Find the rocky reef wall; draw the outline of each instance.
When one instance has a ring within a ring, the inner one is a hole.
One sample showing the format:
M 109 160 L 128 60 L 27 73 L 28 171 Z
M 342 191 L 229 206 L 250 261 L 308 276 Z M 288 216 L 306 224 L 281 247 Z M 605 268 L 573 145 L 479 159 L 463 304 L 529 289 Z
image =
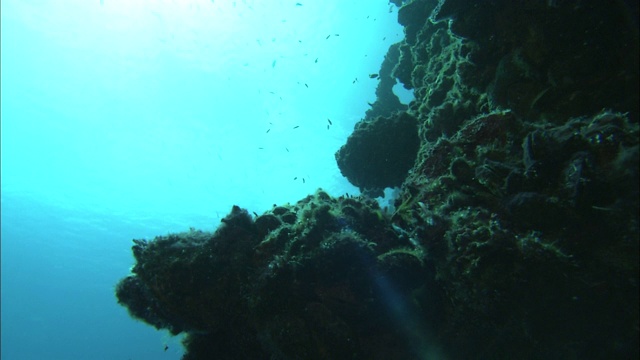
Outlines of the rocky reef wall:
M 333 197 L 321 190 L 294 204 L 279 205 L 259 216 L 235 206 L 214 234 L 196 230 L 134 242 L 135 268 L 117 287 L 118 300 L 133 316 L 161 329 L 185 334 L 186 359 L 638 359 L 639 210 L 638 41 L 637 2 L 531 1 L 496 0 L 487 2 L 416 0 L 392 2 L 399 6 L 398 19 L 405 29 L 405 40 L 392 46 L 380 70 L 378 98 L 335 157 L 343 173 L 364 195 Z M 401 186 L 394 210 L 381 209 L 372 197 L 391 186 Z M 415 100 L 405 108 L 390 91 L 396 80 L 415 92 Z

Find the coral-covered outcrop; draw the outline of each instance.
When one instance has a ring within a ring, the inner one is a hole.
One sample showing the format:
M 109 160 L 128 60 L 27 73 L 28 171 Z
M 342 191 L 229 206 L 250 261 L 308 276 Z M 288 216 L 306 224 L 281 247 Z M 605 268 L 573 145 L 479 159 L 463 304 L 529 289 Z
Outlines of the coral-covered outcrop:
M 407 172 L 414 164 L 420 144 L 416 119 L 404 111 L 388 117 L 378 117 L 370 121 L 362 121 L 358 123 L 353 132 L 349 137 L 346 144 L 339 149 L 335 156 L 339 167 L 343 175 L 353 184 L 359 187 L 361 191 L 366 192 L 376 197 L 381 196 L 383 188 L 400 186 L 406 176 Z
M 133 250 L 137 263 L 130 275 L 118 284 L 116 294 L 120 303 L 128 308 L 131 315 L 159 329 L 168 329 L 174 334 L 185 332 L 186 359 L 320 359 L 339 358 L 386 359 L 398 356 L 405 359 L 417 358 L 423 342 L 431 340 L 427 320 L 434 316 L 440 300 L 437 293 L 429 293 L 420 307 L 408 296 L 434 282 L 434 271 L 423 262 L 424 254 L 401 229 L 392 227 L 376 202 L 368 199 L 349 197 L 333 198 L 320 190 L 294 205 L 277 206 L 254 219 L 244 210 L 234 207 L 215 234 L 192 230 L 188 232 L 158 237 L 151 241 L 135 240 Z
M 377 77 L 379 82 L 376 88 L 376 101 L 371 105 L 371 109 L 367 110 L 365 114 L 365 119 L 373 119 L 380 116 L 385 117 L 397 112 L 406 110 L 407 106 L 402 104 L 393 91 L 393 87 L 398 83 L 393 75 L 393 70 L 400 56 L 399 48 L 399 44 L 393 44 L 389 49 L 384 59 Z M 374 77 L 376 74 L 372 74 Z
M 500 0 L 481 3 L 461 0 L 398 0 L 398 19 L 405 29 L 405 40 L 391 47 L 381 70 L 377 101 L 335 156 L 343 175 L 362 190 L 363 196 L 333 198 L 321 190 L 293 205 L 278 206 L 254 218 L 236 206 L 215 233 L 191 232 L 135 241 L 133 249 L 137 264 L 117 288 L 117 297 L 133 316 L 171 333 L 187 332 L 185 359 L 639 359 L 640 183 L 638 20 L 637 2 L 533 1 Z M 370 198 L 393 186 L 401 186 L 391 214 L 384 211 Z M 399 107 L 389 88 L 397 79 L 416 96 L 408 108 Z

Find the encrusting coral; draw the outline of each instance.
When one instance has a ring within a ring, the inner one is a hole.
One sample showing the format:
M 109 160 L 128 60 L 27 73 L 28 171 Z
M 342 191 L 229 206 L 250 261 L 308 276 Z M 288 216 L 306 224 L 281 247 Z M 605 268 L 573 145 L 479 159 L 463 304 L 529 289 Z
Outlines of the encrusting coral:
M 405 29 L 405 39 L 391 47 L 380 72 L 379 98 L 335 157 L 342 172 L 364 195 L 333 197 L 321 190 L 294 204 L 279 205 L 256 217 L 235 206 L 214 234 L 193 230 L 148 241 L 134 240 L 135 267 L 116 289 L 118 300 L 133 316 L 157 328 L 186 334 L 184 359 L 496 359 L 639 358 L 639 150 L 638 35 L 637 2 L 527 1 L 497 0 L 482 5 L 462 0 L 392 1 L 399 6 L 398 19 Z M 390 214 L 373 200 L 385 187 L 401 188 Z M 396 78 L 416 96 L 408 107 L 400 105 L 390 90 Z

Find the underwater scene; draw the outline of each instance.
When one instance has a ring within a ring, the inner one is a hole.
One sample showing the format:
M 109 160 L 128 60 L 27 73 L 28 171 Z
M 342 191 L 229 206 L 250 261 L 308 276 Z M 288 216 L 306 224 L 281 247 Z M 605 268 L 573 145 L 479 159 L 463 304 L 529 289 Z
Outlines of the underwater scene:
M 637 1 L 463 0 L 6 0 L 1 3 L 1 359 L 276 360 L 635 359 L 639 359 L 640 197 L 639 5 Z

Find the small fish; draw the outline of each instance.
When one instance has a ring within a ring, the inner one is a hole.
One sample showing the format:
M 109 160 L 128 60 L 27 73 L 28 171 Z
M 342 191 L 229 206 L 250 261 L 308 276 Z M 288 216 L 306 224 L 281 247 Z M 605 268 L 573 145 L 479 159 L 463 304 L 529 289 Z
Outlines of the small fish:
M 372 107 L 374 106 L 374 104 L 370 102 L 367 102 L 368 105 Z
M 356 77 L 352 82 L 352 84 L 356 84 L 354 83 L 358 82 L 358 80 Z
M 379 77 L 379 74 L 375 73 L 371 73 L 373 74 L 369 74 L 369 78 L 374 79 Z
M 331 129 L 330 128 L 330 125 L 327 125 L 327 130 Z
M 303 179 L 302 177 L 302 182 L 305 183 L 306 182 L 304 177 Z
M 307 89 L 309 87 L 307 83 L 304 84 Z
M 261 147 L 258 147 L 258 149 L 263 150 L 265 148 Z
M 330 39 L 328 38 L 332 35 L 327 35 L 325 39 Z
M 332 126 L 332 121 L 329 119 L 327 119 L 330 126 L 331 124 Z
M 295 176 L 293 180 L 297 180 L 297 176 L 296 178 Z
M 273 60 L 272 64 L 272 68 L 274 68 L 276 65 L 277 60 Z
M 318 58 L 316 58 L 315 61 L 316 64 L 318 62 Z
M 383 41 L 386 40 L 386 37 L 383 37 L 382 41 L 383 39 Z
M 257 217 L 260 216 L 254 211 L 253 210 L 253 214 Z
M 269 133 L 271 129 L 269 129 L 265 132 L 268 133 Z
M 289 149 L 285 147 L 285 149 L 288 153 L 289 151 Z
M 168 349 L 169 348 L 168 345 L 165 345 L 164 348 L 165 353 Z
M 337 37 L 341 35 L 337 33 L 333 35 Z
M 295 129 L 299 128 L 299 126 L 294 126 L 293 129 Z
M 303 6 L 303 4 L 302 4 L 298 2 L 298 3 L 295 4 L 295 6 Z

